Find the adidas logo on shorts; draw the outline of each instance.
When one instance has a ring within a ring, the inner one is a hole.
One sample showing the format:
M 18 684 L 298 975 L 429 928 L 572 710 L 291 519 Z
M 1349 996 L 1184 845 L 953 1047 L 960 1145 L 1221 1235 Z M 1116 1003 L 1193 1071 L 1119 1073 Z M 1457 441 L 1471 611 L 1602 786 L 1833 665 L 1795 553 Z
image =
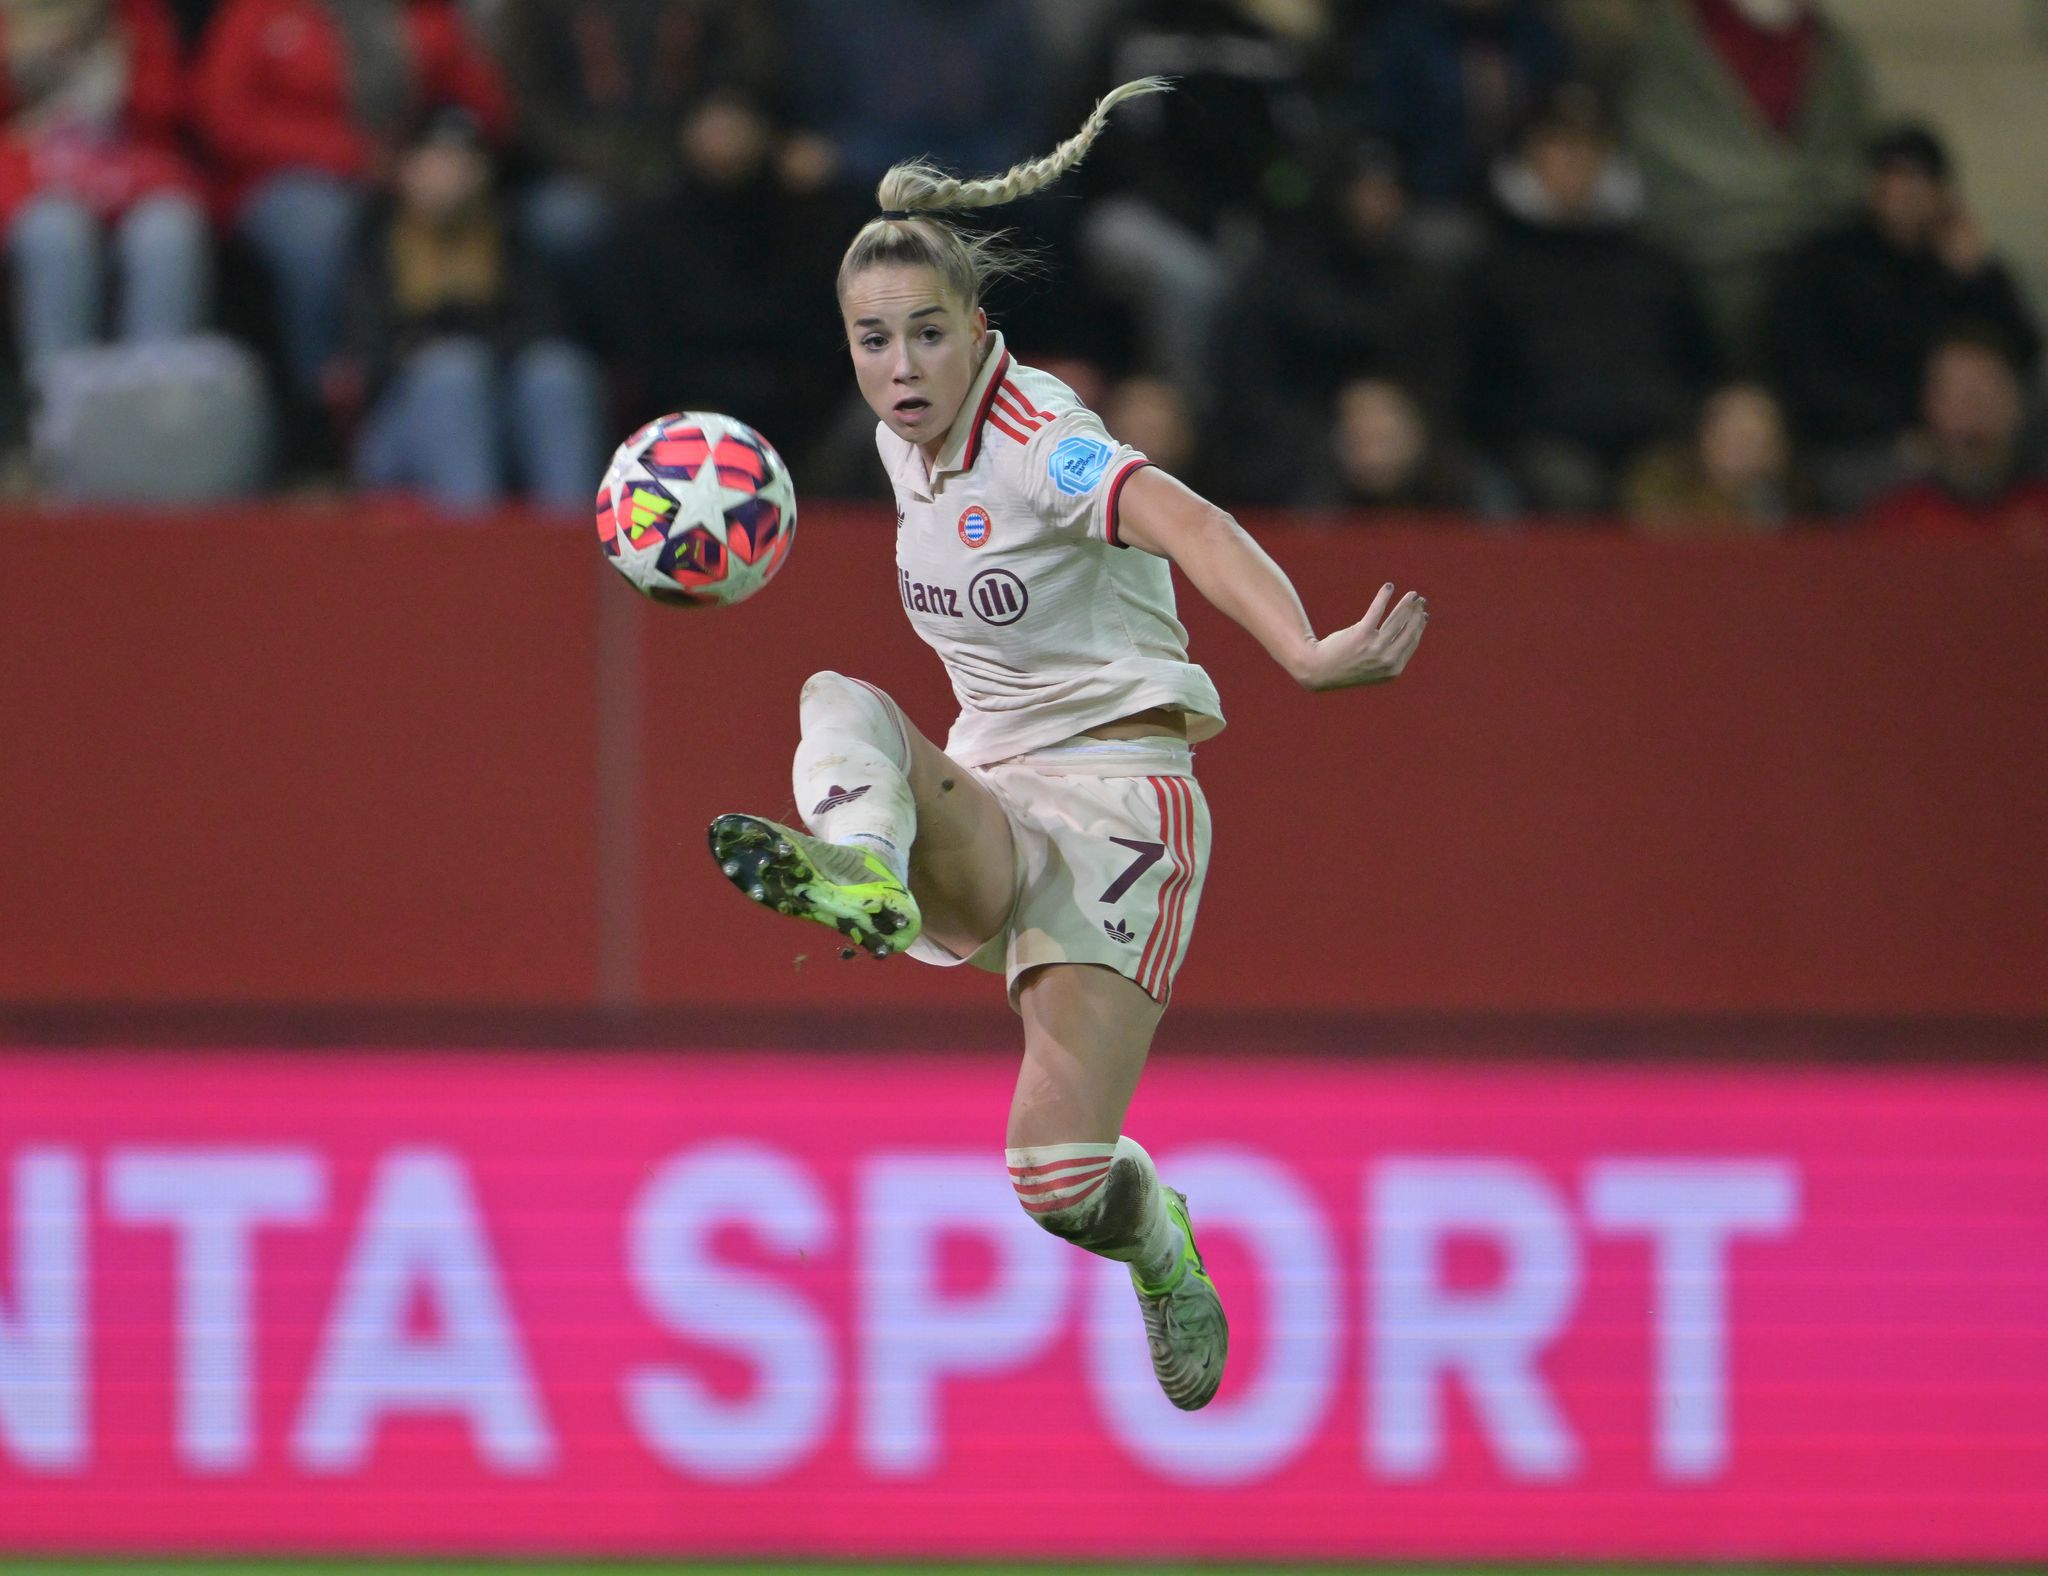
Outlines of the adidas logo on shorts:
M 1125 926 L 1120 915 L 1116 919 L 1103 921 L 1103 927 L 1110 938 L 1120 944 L 1129 944 L 1134 938 L 1135 933 Z

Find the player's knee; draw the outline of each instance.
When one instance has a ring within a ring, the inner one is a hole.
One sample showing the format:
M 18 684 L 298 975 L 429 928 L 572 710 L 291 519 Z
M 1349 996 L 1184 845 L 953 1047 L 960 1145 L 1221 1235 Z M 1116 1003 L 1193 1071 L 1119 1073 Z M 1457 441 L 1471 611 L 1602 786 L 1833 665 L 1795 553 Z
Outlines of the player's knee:
M 832 670 L 822 670 L 810 676 L 801 689 L 799 704 L 800 718 L 807 731 L 814 725 L 835 718 L 864 715 L 874 709 L 874 692 L 858 682 Z
M 841 695 L 855 682 L 832 670 L 822 670 L 812 674 L 805 682 L 800 693 L 800 706 Z
M 801 688 L 799 707 L 801 732 L 806 736 L 849 733 L 874 743 L 902 770 L 909 769 L 908 731 L 892 701 L 874 687 L 830 670 L 823 670 L 813 674 Z
M 1149 1176 L 1141 1161 L 1116 1153 L 1113 1146 L 1058 1145 L 1040 1149 L 1011 1149 L 1009 1153 L 1012 1182 L 1022 1208 L 1041 1228 L 1090 1252 L 1112 1254 L 1141 1242 L 1147 1221 Z

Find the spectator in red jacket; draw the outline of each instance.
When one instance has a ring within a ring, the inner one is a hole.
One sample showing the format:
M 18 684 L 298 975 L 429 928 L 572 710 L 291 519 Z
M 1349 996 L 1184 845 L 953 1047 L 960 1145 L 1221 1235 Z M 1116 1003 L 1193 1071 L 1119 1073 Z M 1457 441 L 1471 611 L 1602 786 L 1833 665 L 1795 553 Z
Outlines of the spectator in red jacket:
M 221 175 L 220 197 L 229 221 L 255 251 L 275 282 L 279 337 L 295 394 L 316 409 L 321 376 L 340 344 L 350 244 L 368 191 L 387 174 L 404 131 L 435 105 L 454 105 L 469 111 L 495 143 L 510 132 L 512 106 L 497 71 L 451 0 L 225 0 L 208 30 L 195 76 L 196 125 Z
M 196 177 L 178 151 L 177 134 L 185 103 L 174 25 L 161 0 L 45 0 L 35 7 L 0 7 L 0 217 L 15 278 L 17 333 L 27 361 L 96 339 L 103 298 L 104 251 L 118 258 L 121 337 L 136 341 L 191 333 L 203 317 L 208 283 L 208 240 Z
M 1874 509 L 1870 522 L 1881 531 L 1912 536 L 2005 538 L 2048 547 L 2048 481 L 2029 460 L 2023 440 L 2026 415 L 2023 392 L 2007 343 L 1982 332 L 1949 336 L 1929 356 L 1924 394 L 1923 475 L 1886 495 Z

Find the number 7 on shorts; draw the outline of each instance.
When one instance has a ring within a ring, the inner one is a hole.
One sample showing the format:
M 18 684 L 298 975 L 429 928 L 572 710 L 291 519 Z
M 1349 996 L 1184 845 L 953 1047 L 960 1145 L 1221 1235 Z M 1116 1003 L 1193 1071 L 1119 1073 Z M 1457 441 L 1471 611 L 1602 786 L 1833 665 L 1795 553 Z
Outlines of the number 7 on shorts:
M 1164 843 L 1143 841 L 1111 836 L 1110 841 L 1134 851 L 1136 856 L 1128 867 L 1124 869 L 1100 896 L 1098 901 L 1107 904 L 1115 904 L 1153 863 L 1157 862 L 1165 853 Z

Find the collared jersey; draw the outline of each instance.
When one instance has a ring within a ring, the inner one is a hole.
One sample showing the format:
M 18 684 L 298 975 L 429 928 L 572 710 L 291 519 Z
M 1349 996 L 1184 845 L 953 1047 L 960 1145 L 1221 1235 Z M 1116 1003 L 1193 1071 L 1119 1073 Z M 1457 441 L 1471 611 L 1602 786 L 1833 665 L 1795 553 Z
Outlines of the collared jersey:
M 1111 435 L 1060 380 L 1016 362 L 996 333 L 935 464 L 881 424 L 876 441 L 896 493 L 898 589 L 913 626 L 943 662 L 961 709 L 945 748 L 961 765 L 982 766 L 1032 751 L 1141 710 L 1162 707 L 1185 712 L 1191 741 L 1213 736 L 1223 725 L 1219 697 L 1207 673 L 1189 659 L 1167 559 L 1127 548 L 1118 540 L 1118 498 L 1129 477 L 1150 461 Z

